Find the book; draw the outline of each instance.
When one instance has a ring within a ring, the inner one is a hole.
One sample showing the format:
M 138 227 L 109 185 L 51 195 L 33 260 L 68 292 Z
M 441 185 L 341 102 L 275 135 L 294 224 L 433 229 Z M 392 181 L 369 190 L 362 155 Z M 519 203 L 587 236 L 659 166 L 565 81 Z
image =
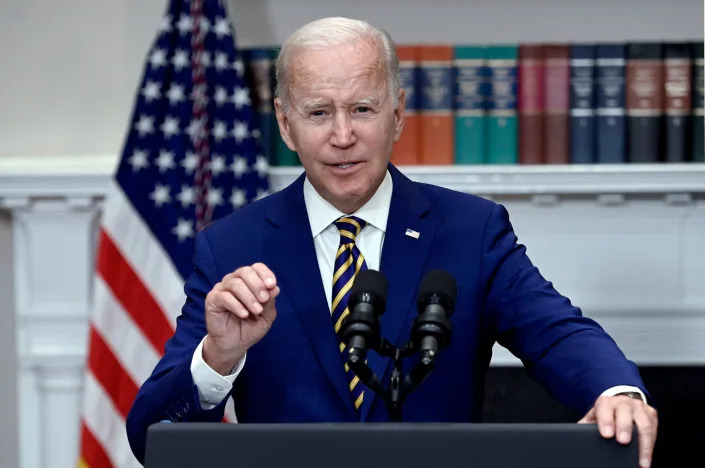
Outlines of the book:
M 573 44 L 571 48 L 570 79 L 570 159 L 573 164 L 588 164 L 596 162 L 596 120 L 595 109 L 596 105 L 595 92 L 595 62 L 596 46 L 589 44 Z
M 454 143 L 455 145 L 453 114 L 452 91 L 452 71 L 453 49 L 452 45 L 420 45 L 419 50 L 420 66 L 419 70 L 420 110 L 420 148 L 419 163 L 424 164 L 444 165 L 453 164 L 455 158 Z
M 486 120 L 485 103 L 488 92 L 487 68 L 484 57 L 485 53 L 483 46 L 455 46 L 454 51 L 454 86 L 455 130 L 455 164 L 480 164 L 484 162 L 485 148 Z
M 597 163 L 624 163 L 626 159 L 627 128 L 626 121 L 626 45 L 619 43 L 597 44 L 596 57 L 596 104 L 597 108 L 596 159 Z
M 419 58 L 418 49 L 415 45 L 397 45 L 396 50 L 400 67 L 400 83 L 405 92 L 405 102 L 404 125 L 402 133 L 398 141 L 394 145 L 391 156 L 391 162 L 396 165 L 414 165 L 419 163 L 420 127 L 418 81 Z
M 492 164 L 516 164 L 518 160 L 518 128 L 517 105 L 518 92 L 517 81 L 517 72 L 518 46 L 514 45 L 492 45 L 486 47 L 487 69 L 489 77 L 486 124 L 487 129 L 485 162 Z

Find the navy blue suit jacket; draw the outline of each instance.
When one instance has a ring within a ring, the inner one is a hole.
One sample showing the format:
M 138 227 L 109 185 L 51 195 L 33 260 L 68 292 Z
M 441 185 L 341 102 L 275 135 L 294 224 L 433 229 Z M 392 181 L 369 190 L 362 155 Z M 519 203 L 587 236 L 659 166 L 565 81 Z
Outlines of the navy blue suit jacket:
M 585 317 L 541 275 L 517 240 L 504 207 L 482 198 L 411 181 L 390 164 L 393 192 L 379 270 L 389 279 L 387 309 L 381 320 L 383 336 L 400 347 L 407 341 L 416 310 L 417 288 L 424 274 L 431 269 L 445 269 L 457 279 L 458 291 L 451 344 L 440 352 L 433 372 L 409 397 L 404 406 L 404 421 L 479 422 L 483 400 L 483 384 L 495 340 L 521 358 L 529 373 L 563 404 L 586 413 L 603 390 L 616 385 L 631 385 L 645 389 L 636 368 L 597 323 Z M 269 333 L 248 351 L 245 365 L 233 388 L 238 420 L 243 423 L 353 421 L 355 415 L 324 292 L 304 201 L 302 176 L 287 188 L 209 225 L 196 239 L 195 270 L 185 283 L 186 301 L 175 332 L 151 377 L 143 384 L 127 419 L 128 438 L 138 460 L 143 458 L 147 426 L 158 421 L 221 421 L 225 403 L 211 410 L 202 410 L 189 369 L 194 350 L 206 333 L 204 318 L 204 297 L 223 276 L 242 266 L 263 261 L 276 275 L 282 292 L 276 301 L 277 317 Z M 368 390 L 361 411 L 362 421 L 385 421 L 388 417 L 383 401 Z M 371 351 L 367 361 L 374 372 L 386 380 L 391 362 Z M 417 240 L 404 234 L 408 228 L 421 233 Z M 408 372 L 416 361 L 410 357 L 404 368 Z

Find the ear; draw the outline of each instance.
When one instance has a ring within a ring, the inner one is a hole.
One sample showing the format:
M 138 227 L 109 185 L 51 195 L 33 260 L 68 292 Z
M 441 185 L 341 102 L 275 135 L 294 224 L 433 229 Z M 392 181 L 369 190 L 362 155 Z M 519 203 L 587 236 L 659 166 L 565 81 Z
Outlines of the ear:
M 394 139 L 395 142 L 398 141 L 401 136 L 404 127 L 405 101 L 405 92 L 403 88 L 399 90 L 398 105 L 394 112 L 395 116 Z
M 296 152 L 295 145 L 292 136 L 291 127 L 291 123 L 286 113 L 284 112 L 282 102 L 280 98 L 275 98 L 274 102 L 276 117 L 281 137 L 286 144 L 289 149 Z

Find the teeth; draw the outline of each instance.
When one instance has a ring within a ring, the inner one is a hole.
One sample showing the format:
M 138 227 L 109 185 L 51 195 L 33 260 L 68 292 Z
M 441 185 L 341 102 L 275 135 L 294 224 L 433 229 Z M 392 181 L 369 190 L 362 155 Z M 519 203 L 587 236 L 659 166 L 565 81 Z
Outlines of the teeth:
M 338 167 L 342 169 L 344 169 L 352 166 L 354 164 L 341 164 L 336 167 Z

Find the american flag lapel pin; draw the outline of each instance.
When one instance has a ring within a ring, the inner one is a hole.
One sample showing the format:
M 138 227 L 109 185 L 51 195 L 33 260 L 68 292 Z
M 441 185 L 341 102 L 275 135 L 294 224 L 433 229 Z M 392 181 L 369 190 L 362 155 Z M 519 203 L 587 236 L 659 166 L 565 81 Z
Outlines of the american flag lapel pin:
M 417 239 L 420 237 L 420 233 L 414 230 L 407 228 L 405 234 L 407 236 Z

